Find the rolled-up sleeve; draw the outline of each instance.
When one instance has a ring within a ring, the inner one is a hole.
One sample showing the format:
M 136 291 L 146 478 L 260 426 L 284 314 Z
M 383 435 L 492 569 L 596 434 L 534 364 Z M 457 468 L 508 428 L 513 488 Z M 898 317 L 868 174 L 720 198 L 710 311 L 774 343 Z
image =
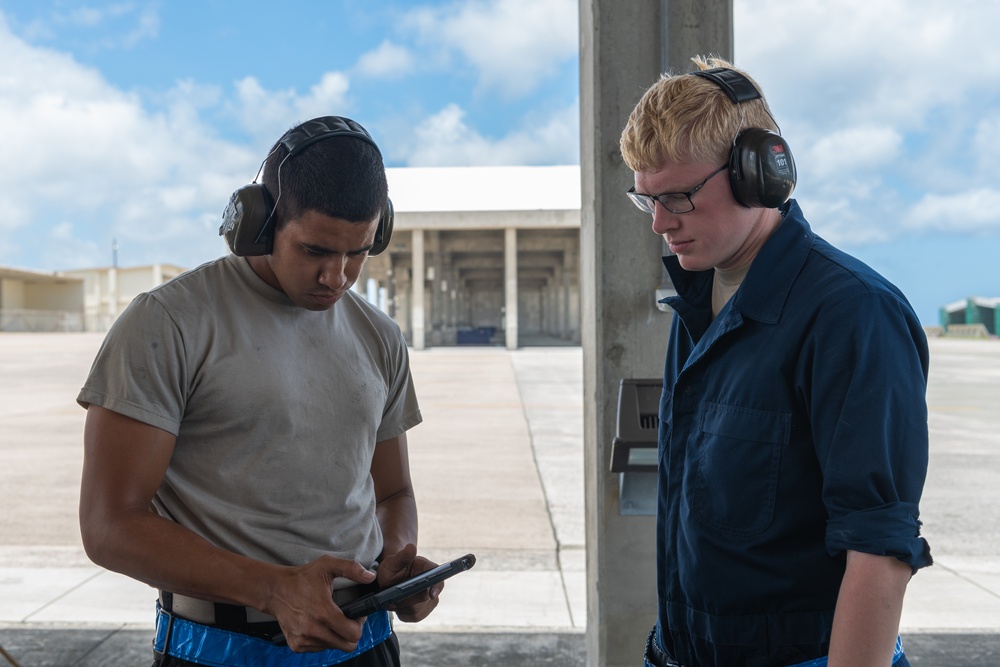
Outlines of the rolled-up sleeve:
M 916 503 L 896 502 L 879 507 L 850 513 L 832 518 L 827 524 L 826 544 L 831 555 L 850 550 L 878 555 L 894 557 L 908 564 L 915 570 L 931 564 L 929 544 L 919 534 L 919 513 Z
M 823 476 L 823 500 L 828 512 L 826 547 L 831 556 L 850 550 L 898 558 L 915 569 L 932 564 L 928 543 L 920 536 L 919 504 L 928 465 L 928 434 L 926 400 L 928 354 L 925 336 L 911 309 L 892 293 L 872 292 L 833 307 L 826 313 L 837 325 L 821 328 L 816 348 L 824 362 L 813 367 L 810 397 L 814 441 Z

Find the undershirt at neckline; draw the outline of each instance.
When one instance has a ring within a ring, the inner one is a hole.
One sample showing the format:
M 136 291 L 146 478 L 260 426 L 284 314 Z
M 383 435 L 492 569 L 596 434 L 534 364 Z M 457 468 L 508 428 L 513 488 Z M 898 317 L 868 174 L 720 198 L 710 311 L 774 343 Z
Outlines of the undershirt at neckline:
M 716 317 L 725 305 L 733 296 L 739 288 L 745 278 L 751 264 L 739 268 L 726 270 L 716 268 L 714 272 L 712 294 L 712 304 L 713 318 Z

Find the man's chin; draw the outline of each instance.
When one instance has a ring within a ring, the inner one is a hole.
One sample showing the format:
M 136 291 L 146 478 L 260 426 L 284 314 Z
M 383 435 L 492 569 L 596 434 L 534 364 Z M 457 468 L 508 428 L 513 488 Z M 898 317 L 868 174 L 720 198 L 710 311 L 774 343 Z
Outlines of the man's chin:
M 341 294 L 329 295 L 325 295 L 307 294 L 296 303 L 301 306 L 309 310 L 316 311 L 324 311 L 329 309 L 339 301 L 342 296 Z
M 684 270 L 692 272 L 698 272 L 708 270 L 714 268 L 710 262 L 687 255 L 676 255 L 677 258 L 680 265 Z

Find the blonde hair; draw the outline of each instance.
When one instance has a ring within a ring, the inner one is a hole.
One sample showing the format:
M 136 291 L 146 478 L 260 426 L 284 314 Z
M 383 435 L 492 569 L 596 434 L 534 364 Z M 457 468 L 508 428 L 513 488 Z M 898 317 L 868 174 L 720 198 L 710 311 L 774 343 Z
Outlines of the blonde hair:
M 725 163 L 737 133 L 748 128 L 778 129 L 763 97 L 737 105 L 713 82 L 697 76 L 664 74 L 644 94 L 632 112 L 620 138 L 620 148 L 623 159 L 630 169 L 636 172 L 660 169 L 667 161 L 675 163 Z M 697 56 L 691 59 L 701 70 L 716 68 L 734 69 L 748 78 L 760 92 L 760 87 L 744 72 L 722 58 Z

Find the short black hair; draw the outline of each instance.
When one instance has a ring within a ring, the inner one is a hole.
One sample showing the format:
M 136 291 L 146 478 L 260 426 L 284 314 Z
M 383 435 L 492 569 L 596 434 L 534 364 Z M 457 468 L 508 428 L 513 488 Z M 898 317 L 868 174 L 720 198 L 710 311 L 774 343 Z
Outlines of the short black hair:
M 378 217 L 387 206 L 388 190 L 385 169 L 380 152 L 374 145 L 361 138 L 341 135 L 319 140 L 287 159 L 289 149 L 278 139 L 265 162 L 263 183 L 274 203 L 275 230 L 308 211 L 313 210 L 325 215 L 358 223 L 370 222 Z

